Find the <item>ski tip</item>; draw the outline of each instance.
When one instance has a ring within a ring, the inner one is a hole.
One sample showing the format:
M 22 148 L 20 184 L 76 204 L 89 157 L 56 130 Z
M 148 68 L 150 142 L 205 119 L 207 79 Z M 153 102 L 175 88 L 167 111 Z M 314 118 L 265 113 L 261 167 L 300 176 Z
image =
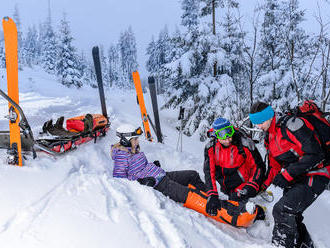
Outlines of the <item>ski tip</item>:
M 99 48 L 98 46 L 94 46 L 92 49 L 92 51 L 93 53 L 98 52 Z
M 153 76 L 149 76 L 151 77 L 148 77 L 148 84 L 155 84 L 155 80 Z

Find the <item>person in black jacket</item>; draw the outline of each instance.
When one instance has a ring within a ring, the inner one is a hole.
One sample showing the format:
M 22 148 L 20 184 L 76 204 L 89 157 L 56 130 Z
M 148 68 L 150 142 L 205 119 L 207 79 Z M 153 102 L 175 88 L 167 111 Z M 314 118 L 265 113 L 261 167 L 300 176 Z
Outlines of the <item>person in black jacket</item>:
M 325 153 L 322 148 L 313 126 L 306 119 L 299 117 L 291 117 L 284 123 L 279 120 L 272 108 L 268 104 L 261 102 L 257 102 L 251 107 L 250 116 L 251 122 L 261 129 L 266 132 L 265 145 L 268 151 L 269 165 L 270 169 L 262 187 L 267 188 L 271 183 L 284 189 L 282 198 L 274 205 L 273 214 L 275 224 L 273 230 L 272 243 L 277 246 L 283 246 L 287 248 L 296 248 L 300 247 L 313 248 L 314 246 L 311 238 L 303 222 L 303 213 L 317 198 L 324 190 L 329 182 L 330 174 L 330 165 L 324 164 L 325 158 Z

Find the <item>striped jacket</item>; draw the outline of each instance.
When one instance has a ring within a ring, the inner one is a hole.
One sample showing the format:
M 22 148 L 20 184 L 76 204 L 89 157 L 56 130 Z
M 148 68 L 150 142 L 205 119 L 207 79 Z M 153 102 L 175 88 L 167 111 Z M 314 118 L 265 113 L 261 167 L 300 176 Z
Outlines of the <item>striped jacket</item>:
M 150 177 L 154 177 L 156 180 L 156 186 L 165 175 L 165 171 L 161 168 L 152 163 L 148 163 L 146 156 L 143 152 L 139 152 L 135 154 L 130 153 L 131 148 L 128 148 L 129 152 L 124 151 L 117 148 L 112 148 L 112 159 L 114 160 L 113 177 L 120 178 L 126 178 L 130 180 L 136 180 L 140 178 Z

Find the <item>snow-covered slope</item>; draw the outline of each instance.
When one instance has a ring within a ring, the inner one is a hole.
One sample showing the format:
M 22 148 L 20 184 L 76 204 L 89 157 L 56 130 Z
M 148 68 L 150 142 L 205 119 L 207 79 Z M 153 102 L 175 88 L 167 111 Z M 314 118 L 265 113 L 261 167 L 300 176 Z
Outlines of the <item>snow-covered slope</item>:
M 129 122 L 137 126 L 141 124 L 140 117 L 135 95 L 133 91 L 124 92 L 107 88 L 106 93 L 108 110 L 112 124 L 108 135 L 95 144 L 85 144 L 75 151 L 55 160 L 45 156 L 26 161 L 26 165 L 21 168 L 9 166 L 5 163 L 5 152 L 0 150 L 0 247 L 16 248 L 58 248 L 154 247 L 270 247 L 271 234 L 273 221 L 271 215 L 272 205 L 257 199 L 259 203 L 267 205 L 270 225 L 260 222 L 247 229 L 236 229 L 227 225 L 217 223 L 168 199 L 158 192 L 134 182 L 112 178 L 113 163 L 109 154 L 110 145 L 117 141 L 114 130 L 123 122 Z M 26 69 L 20 73 L 20 92 L 21 105 L 31 124 L 36 136 L 44 121 L 61 116 L 70 117 L 86 113 L 100 113 L 98 90 L 87 87 L 79 90 L 66 88 L 55 81 L 53 77 L 38 70 Z M 141 147 L 150 161 L 159 160 L 165 170 L 195 169 L 203 176 L 202 166 L 203 162 L 203 144 L 198 141 L 198 137 L 183 137 L 183 153 L 176 151 L 178 133 L 175 128 L 177 124 L 177 112 L 166 110 L 160 113 L 161 123 L 165 139 L 165 144 L 150 143 L 141 138 Z M 327 190 L 306 212 L 305 221 L 318 247 L 330 247 L 329 227 L 330 201 L 330 194 Z M 7 103 L 0 98 L 0 130 L 7 129 L 7 122 L 4 118 L 7 111 Z M 0 70 L 1 83 L 0 88 L 5 89 L 5 72 Z M 145 95 L 147 109 L 152 116 L 149 96 Z M 280 197 L 281 191 L 275 188 L 270 188 L 274 191 L 276 200 Z

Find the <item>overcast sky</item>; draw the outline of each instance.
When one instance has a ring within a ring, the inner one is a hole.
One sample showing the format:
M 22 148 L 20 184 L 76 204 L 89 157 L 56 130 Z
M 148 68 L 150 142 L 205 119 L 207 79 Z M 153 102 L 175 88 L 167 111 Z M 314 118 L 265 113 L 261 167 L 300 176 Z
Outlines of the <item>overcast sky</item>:
M 171 33 L 175 30 L 176 26 L 180 26 L 180 17 L 181 15 L 180 0 L 50 0 L 52 14 L 53 26 L 58 30 L 59 21 L 62 17 L 65 11 L 67 14 L 67 18 L 70 22 L 72 33 L 75 39 L 74 44 L 80 49 L 85 50 L 87 56 L 91 56 L 91 48 L 95 45 L 102 44 L 107 49 L 111 43 L 117 43 L 121 31 L 126 30 L 130 24 L 134 31 L 137 41 L 139 69 L 142 74 L 146 74 L 144 67 L 146 58 L 145 54 L 145 50 L 153 34 L 156 38 L 160 30 L 167 24 L 168 28 Z M 0 0 L 0 17 L 7 16 L 12 16 L 15 4 L 17 4 L 23 26 L 23 30 L 30 25 L 44 21 L 47 15 L 48 4 L 48 0 Z M 321 10 L 326 18 L 330 20 L 330 11 L 329 4 L 325 4 L 325 0 L 301 0 L 301 5 L 306 11 L 306 16 L 309 21 L 306 25 L 309 30 L 317 32 L 318 27 L 313 19 L 312 15 L 317 12 L 317 2 L 321 3 Z M 242 7 L 242 13 L 247 20 L 253 17 L 253 9 L 257 2 L 264 2 L 261 0 L 240 0 Z

